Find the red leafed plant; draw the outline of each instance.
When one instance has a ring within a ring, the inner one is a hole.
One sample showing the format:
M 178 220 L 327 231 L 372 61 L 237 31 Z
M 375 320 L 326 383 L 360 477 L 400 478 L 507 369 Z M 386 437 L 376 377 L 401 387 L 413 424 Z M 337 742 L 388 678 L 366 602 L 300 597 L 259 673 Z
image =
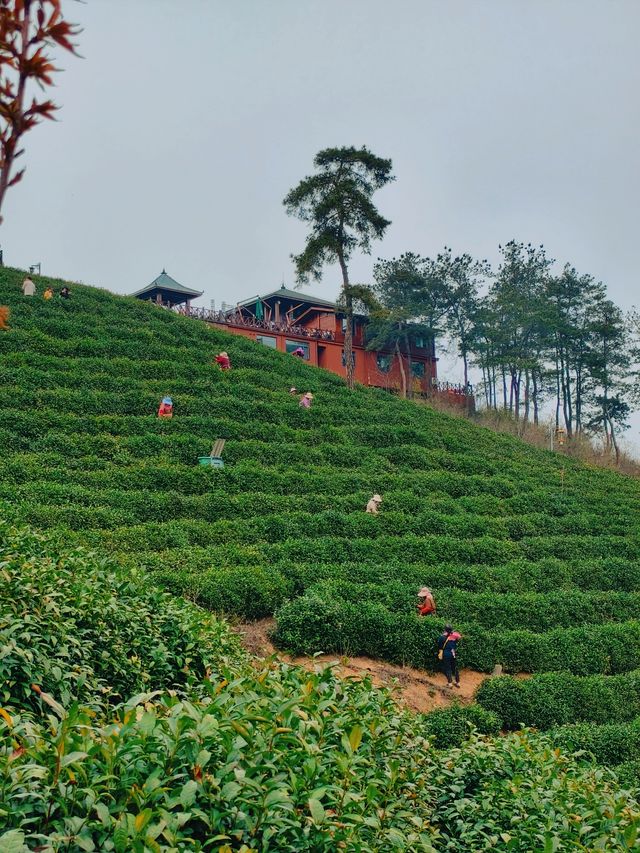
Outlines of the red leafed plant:
M 43 118 L 52 118 L 57 107 L 51 99 L 40 100 L 27 94 L 28 87 L 34 83 L 42 90 L 53 85 L 52 75 L 56 70 L 47 52 L 48 46 L 57 45 L 73 53 L 76 49 L 72 40 L 80 31 L 62 17 L 61 0 L 0 0 L 0 211 L 7 189 L 22 178 L 24 169 L 13 172 L 14 162 L 24 151 L 19 147 L 21 136 Z

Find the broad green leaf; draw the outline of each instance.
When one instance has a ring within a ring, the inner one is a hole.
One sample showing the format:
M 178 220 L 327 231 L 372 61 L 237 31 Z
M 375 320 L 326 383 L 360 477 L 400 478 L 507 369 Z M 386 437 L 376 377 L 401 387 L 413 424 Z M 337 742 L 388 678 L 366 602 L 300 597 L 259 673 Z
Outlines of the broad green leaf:
M 96 812 L 102 824 L 106 827 L 110 825 L 111 821 L 111 816 L 108 808 L 105 803 L 101 802 L 96 802 L 94 806 Z
M 152 809 L 146 808 L 135 817 L 135 828 L 136 832 L 140 833 L 147 825 L 151 819 L 153 814 Z M 183 790 L 184 793 L 184 787 Z
M 13 829 L 0 836 L 0 853 L 29 853 L 28 848 L 25 843 L 25 835 L 21 830 Z
M 196 798 L 198 787 L 198 783 L 193 780 L 190 780 L 183 785 L 180 794 L 180 802 L 184 809 L 192 805 Z
M 265 798 L 264 802 L 266 806 L 270 806 L 276 803 L 288 801 L 289 797 L 287 791 L 284 789 L 276 789 L 269 792 Z
M 363 733 L 363 728 L 359 725 L 355 725 L 351 731 L 349 737 L 349 742 L 353 751 L 356 751 L 360 745 L 362 739 Z
M 308 802 L 310 813 L 315 824 L 320 825 L 325 821 L 325 810 L 322 804 L 318 799 L 310 798 Z
M 62 767 L 68 766 L 70 764 L 84 760 L 87 756 L 87 752 L 76 751 L 68 754 L 63 757 L 60 762 Z

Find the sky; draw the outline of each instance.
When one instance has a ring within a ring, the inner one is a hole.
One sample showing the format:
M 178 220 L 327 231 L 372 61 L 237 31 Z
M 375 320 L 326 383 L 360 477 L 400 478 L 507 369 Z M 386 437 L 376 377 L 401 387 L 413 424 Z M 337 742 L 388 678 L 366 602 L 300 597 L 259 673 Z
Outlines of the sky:
M 396 181 L 375 195 L 379 210 L 393 223 L 369 256 L 355 256 L 350 267 L 352 281 L 369 282 L 376 257 L 392 257 L 409 250 L 430 257 L 446 246 L 497 263 L 499 244 L 513 239 L 545 245 L 549 255 L 605 282 L 613 300 L 626 309 L 640 302 L 636 252 L 640 199 L 640 60 L 637 46 L 640 23 L 639 0 L 211 0 L 62 0 L 66 15 L 83 28 L 78 40 L 82 58 L 56 53 L 58 121 L 44 123 L 25 136 L 25 178 L 8 192 L 0 238 L 6 264 L 23 267 L 40 261 L 43 272 L 126 293 L 142 288 L 164 269 L 181 283 L 205 291 L 199 305 L 232 303 L 295 281 L 290 255 L 302 248 L 306 226 L 286 215 L 281 199 L 311 169 L 314 153 L 328 146 L 365 145 L 378 155 L 392 158 Z M 321 281 L 307 291 L 330 299 L 338 294 L 340 271 L 328 266 Z M 462 368 L 443 354 L 442 378 L 459 381 Z M 636 416 L 628 440 L 637 442 L 640 416 Z

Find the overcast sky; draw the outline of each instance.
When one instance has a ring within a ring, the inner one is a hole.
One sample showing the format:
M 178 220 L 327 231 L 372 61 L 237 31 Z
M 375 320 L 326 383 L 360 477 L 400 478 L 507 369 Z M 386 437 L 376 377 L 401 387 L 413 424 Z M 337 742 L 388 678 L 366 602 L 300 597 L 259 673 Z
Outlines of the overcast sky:
M 0 237 L 6 263 L 23 267 L 40 260 L 44 272 L 127 293 L 148 284 L 164 268 L 181 283 L 206 291 L 200 304 L 234 302 L 294 281 L 290 253 L 301 249 L 305 227 L 286 216 L 281 199 L 311 168 L 313 155 L 324 146 L 363 145 L 392 160 L 397 181 L 378 193 L 375 201 L 392 224 L 370 257 L 353 258 L 352 280 L 369 281 L 375 256 L 390 257 L 408 250 L 431 256 L 445 245 L 496 261 L 498 244 L 513 239 L 545 244 L 550 255 L 606 282 L 612 298 L 626 308 L 639 302 L 637 247 L 640 197 L 640 113 L 640 0 L 224 0 L 65 0 L 66 14 L 84 28 L 78 42 L 83 58 L 56 56 L 64 72 L 57 76 L 58 122 L 43 124 L 26 137 L 26 178 L 8 193 Z M 338 270 L 327 269 L 323 281 L 308 291 L 332 298 L 338 291 Z M 459 379 L 457 366 L 448 363 L 449 379 Z

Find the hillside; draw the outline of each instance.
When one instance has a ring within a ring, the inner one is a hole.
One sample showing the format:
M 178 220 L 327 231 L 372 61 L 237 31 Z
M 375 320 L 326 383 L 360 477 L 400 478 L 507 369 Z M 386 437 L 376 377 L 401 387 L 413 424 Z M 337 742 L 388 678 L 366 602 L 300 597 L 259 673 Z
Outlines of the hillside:
M 543 729 L 566 750 L 588 749 L 598 763 L 620 766 L 627 780 L 637 779 L 640 740 L 639 482 L 591 468 L 368 388 L 349 394 L 338 378 L 286 356 L 134 300 L 74 284 L 70 301 L 22 298 L 20 271 L 1 269 L 0 303 L 11 306 L 10 332 L 0 332 L 0 438 L 4 453 L 0 482 L 0 507 L 7 518 L 46 531 L 46 542 L 0 529 L 3 593 L 4 649 L 12 648 L 3 702 L 10 720 L 0 764 L 7 780 L 0 809 L 15 833 L 25 826 L 76 834 L 87 802 L 104 801 L 78 849 L 117 849 L 180 849 L 266 849 L 275 832 L 289 832 L 288 849 L 581 849 L 554 843 L 606 844 L 601 849 L 633 849 L 638 816 L 634 802 L 599 770 L 585 770 L 548 749 L 551 741 L 518 734 L 456 747 L 468 734 L 468 721 L 489 734 L 527 724 Z M 433 641 L 446 619 L 463 630 L 462 663 L 478 670 L 535 673 L 526 681 L 509 675 L 484 682 L 473 706 L 411 719 L 367 683 L 344 685 L 328 673 L 313 675 L 270 663 L 253 675 L 223 625 L 153 590 L 154 581 L 211 609 L 251 619 L 277 613 L 276 641 L 291 651 L 346 651 L 433 669 Z M 75 757 L 67 763 L 72 777 L 83 755 L 83 800 L 58 787 L 60 737 Z M 63 727 L 40 728 L 37 715 L 51 710 L 33 695 L 32 683 L 73 709 Z M 435 590 L 439 618 L 417 619 L 414 593 L 425 582 Z M 201 469 L 196 463 L 216 438 L 226 438 L 224 470 Z M 45 793 L 23 781 L 27 763 L 55 770 Z M 117 705 L 129 740 L 115 748 L 111 716 L 101 717 L 104 703 Z M 131 802 L 130 786 L 168 773 L 165 783 Z M 292 384 L 315 393 L 313 409 L 303 412 L 288 391 Z M 156 419 L 157 404 L 164 393 L 173 396 L 175 415 L 169 422 Z M 42 654 L 32 658 L 33 601 L 37 601 Z M 217 755 L 215 777 L 191 769 L 205 753 Z M 227 349 L 235 367 L 227 374 L 211 366 L 214 353 Z M 384 496 L 380 517 L 366 516 L 363 506 L 374 491 Z M 587 832 L 562 816 L 597 813 Z M 178 747 L 180 730 L 195 726 L 194 747 Z M 469 812 L 463 821 L 452 803 L 463 788 Z M 222 826 L 217 845 L 201 846 L 212 825 Z M 164 748 L 177 757 L 174 770 L 156 761 Z M 510 786 L 515 772 L 532 779 L 527 791 Z M 426 760 L 427 739 L 450 752 Z M 103 782 L 106 765 L 116 768 L 124 783 Z M 76 701 L 94 707 L 91 726 Z M 219 646 L 228 677 L 217 676 Z M 130 699 L 127 694 L 150 688 L 162 691 Z M 241 817 L 234 802 L 240 791 L 246 805 Z M 504 801 L 500 817 L 486 803 Z M 45 821 L 41 804 L 56 802 Z M 103 613 L 123 613 L 109 625 Z M 248 778 L 230 772 L 240 762 Z M 85 642 L 97 653 L 83 660 Z M 154 609 L 162 616 L 150 632 Z M 14 813 L 16 795 L 26 811 Z M 519 819 L 518 837 L 508 835 Z
M 150 569 L 164 585 L 210 608 L 253 618 L 268 615 L 293 598 L 281 613 L 280 639 L 296 651 L 341 650 L 431 666 L 430 638 L 444 620 L 457 623 L 465 632 L 464 664 L 488 672 L 499 662 L 509 671 L 556 670 L 563 664 L 579 674 L 620 672 L 640 666 L 640 628 L 634 621 L 640 600 L 640 483 L 609 472 L 592 469 L 456 419 L 367 388 L 350 395 L 337 377 L 191 320 L 95 289 L 75 286 L 71 301 L 25 300 L 19 292 L 20 273 L 1 271 L 0 302 L 12 306 L 12 331 L 0 335 L 3 468 L 0 498 L 10 502 L 21 521 L 109 551 Z M 439 622 L 413 618 L 416 588 L 426 583 L 436 592 Z M 223 471 L 202 470 L 196 462 L 219 436 L 227 440 Z M 288 390 L 292 384 L 317 395 L 311 411 L 301 410 Z M 155 418 L 159 398 L 168 393 L 174 398 L 175 417 L 169 422 Z M 223 347 L 231 353 L 234 369 L 226 374 L 211 366 L 213 355 Z M 380 517 L 367 516 L 362 510 L 373 491 L 385 497 Z

